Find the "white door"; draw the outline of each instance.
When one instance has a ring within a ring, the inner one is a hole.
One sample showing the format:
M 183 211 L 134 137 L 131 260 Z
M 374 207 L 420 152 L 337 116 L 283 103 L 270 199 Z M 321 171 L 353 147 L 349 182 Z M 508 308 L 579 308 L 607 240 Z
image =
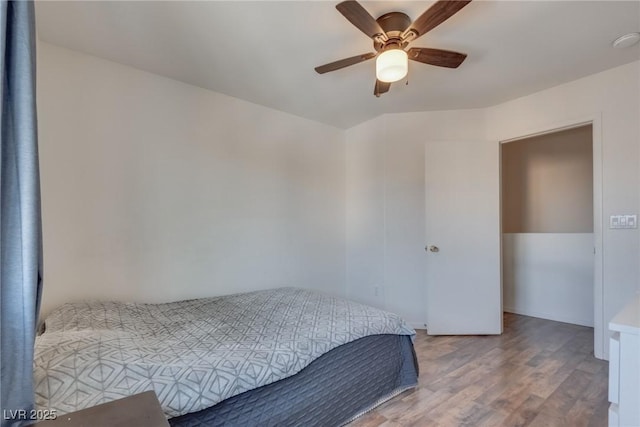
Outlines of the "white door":
M 501 268 L 500 243 L 500 215 L 499 144 L 495 142 L 479 141 L 448 141 L 444 142 L 429 142 L 425 145 L 426 231 L 426 276 L 427 332 L 432 335 L 502 334 Z

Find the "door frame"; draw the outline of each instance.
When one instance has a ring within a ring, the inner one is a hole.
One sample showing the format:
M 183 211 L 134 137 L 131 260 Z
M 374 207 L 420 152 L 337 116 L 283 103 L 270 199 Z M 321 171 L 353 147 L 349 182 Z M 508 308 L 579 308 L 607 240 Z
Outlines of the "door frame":
M 602 116 L 600 112 L 589 116 L 545 124 L 534 127 L 511 132 L 505 137 L 499 139 L 500 149 L 500 186 L 502 186 L 502 144 L 528 138 L 557 132 L 587 125 L 592 125 L 593 175 L 593 207 L 594 261 L 594 354 L 596 358 L 604 359 L 605 353 L 605 343 L 609 342 L 605 338 L 606 332 L 604 314 L 604 291 L 603 268 L 604 251 L 603 238 L 603 199 L 602 195 L 603 181 L 602 164 L 603 160 L 602 147 Z M 500 234 L 502 234 L 502 190 L 500 190 Z M 502 243 L 500 258 L 502 264 L 503 256 Z

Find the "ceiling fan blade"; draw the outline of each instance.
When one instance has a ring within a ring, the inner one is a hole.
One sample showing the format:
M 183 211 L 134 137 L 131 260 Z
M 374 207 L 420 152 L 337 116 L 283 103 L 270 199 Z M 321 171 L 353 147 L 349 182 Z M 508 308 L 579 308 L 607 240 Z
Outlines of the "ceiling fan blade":
M 457 68 L 465 59 L 467 55 L 462 53 L 438 49 L 422 48 L 415 47 L 417 48 L 410 48 L 407 53 L 409 59 L 419 62 L 432 65 L 450 68 Z
M 315 68 L 315 71 L 320 74 L 333 71 L 365 61 L 374 58 L 377 54 L 372 52 L 368 53 L 359 55 L 329 63 Z
M 376 81 L 374 89 L 374 96 L 379 97 L 380 95 L 389 91 L 391 83 L 383 82 L 379 80 L 376 79 Z
M 371 38 L 382 37 L 385 41 L 387 38 L 384 31 L 373 17 L 355 0 L 347 0 L 336 5 L 336 8 L 343 16 L 364 33 Z
M 405 35 L 406 35 L 413 31 L 415 34 L 414 40 L 436 27 L 455 14 L 469 3 L 472 1 L 470 0 L 439 0 L 428 9 L 419 17 L 413 22 L 407 31 L 405 31 Z

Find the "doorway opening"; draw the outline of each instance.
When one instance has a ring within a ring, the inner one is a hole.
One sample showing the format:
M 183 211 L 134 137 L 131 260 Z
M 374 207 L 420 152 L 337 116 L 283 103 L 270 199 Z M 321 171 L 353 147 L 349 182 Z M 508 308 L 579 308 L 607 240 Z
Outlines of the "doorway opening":
M 603 357 L 601 343 L 601 285 L 598 276 L 599 268 L 595 253 L 600 244 L 599 211 L 600 198 L 599 140 L 595 141 L 594 122 L 588 122 L 501 142 L 501 201 L 502 291 L 503 311 L 580 325 L 594 327 L 594 346 L 596 357 Z

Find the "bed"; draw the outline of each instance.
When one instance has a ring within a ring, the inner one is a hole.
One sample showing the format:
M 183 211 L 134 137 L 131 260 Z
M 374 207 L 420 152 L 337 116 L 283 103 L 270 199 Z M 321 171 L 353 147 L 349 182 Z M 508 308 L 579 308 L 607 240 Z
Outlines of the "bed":
M 412 343 L 415 332 L 397 315 L 322 293 L 296 288 L 270 290 L 161 304 L 102 302 L 68 303 L 53 311 L 45 320 L 45 331 L 35 339 L 34 380 L 37 407 L 63 414 L 148 390 L 154 390 L 171 425 L 177 427 L 254 425 L 267 426 L 336 426 L 345 424 L 390 398 L 417 385 L 418 367 Z

